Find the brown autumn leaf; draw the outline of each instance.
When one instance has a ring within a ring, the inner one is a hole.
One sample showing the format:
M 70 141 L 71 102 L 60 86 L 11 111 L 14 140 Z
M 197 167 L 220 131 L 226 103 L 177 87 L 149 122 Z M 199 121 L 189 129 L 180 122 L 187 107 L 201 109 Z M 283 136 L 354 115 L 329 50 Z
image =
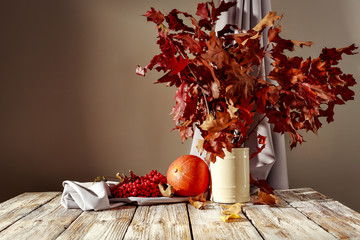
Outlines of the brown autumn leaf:
M 252 76 L 248 73 L 247 74 L 246 69 L 242 68 L 239 63 L 233 60 L 228 67 L 227 72 L 226 86 L 225 91 L 227 97 L 232 98 L 238 98 L 242 96 L 248 97 L 251 93 L 254 88 L 256 80 L 256 78 Z
M 230 114 L 227 112 L 217 112 L 216 115 L 216 119 L 212 114 L 208 114 L 205 121 L 200 125 L 200 128 L 206 131 L 213 132 L 220 132 L 231 125 L 232 124 L 237 120 L 235 119 L 231 119 Z
M 277 197 L 274 194 L 268 193 L 265 192 L 260 189 L 258 191 L 258 198 L 252 203 L 257 204 L 274 205 L 279 203 L 279 201 Z
M 200 155 L 202 155 L 204 151 L 203 144 L 204 146 L 204 139 L 198 139 L 198 143 L 196 147 Z
M 221 39 L 217 38 L 215 33 L 213 30 L 210 35 L 210 40 L 206 43 L 208 49 L 205 53 L 200 56 L 209 62 L 209 63 L 213 63 L 219 68 L 223 68 L 229 65 L 230 59 L 231 58 L 228 52 L 223 49 L 223 43 Z
M 303 48 L 301 47 L 305 46 L 309 47 L 314 44 L 314 42 L 310 41 L 305 41 L 291 40 L 294 45 Z
M 263 30 L 266 26 L 270 27 L 274 26 L 274 22 L 282 18 L 282 16 L 278 16 L 277 17 L 276 12 L 272 12 L 270 11 L 253 29 L 253 30 L 258 31 L 258 32 Z
M 234 102 L 230 99 L 226 99 L 226 101 L 228 108 L 227 110 L 230 115 L 231 118 L 235 118 L 236 116 L 236 112 L 240 109 L 236 107 L 235 108 Z
M 194 197 L 189 197 L 189 202 L 196 208 L 200 210 L 204 209 L 204 208 L 206 204 L 206 199 L 204 193 L 202 193 Z

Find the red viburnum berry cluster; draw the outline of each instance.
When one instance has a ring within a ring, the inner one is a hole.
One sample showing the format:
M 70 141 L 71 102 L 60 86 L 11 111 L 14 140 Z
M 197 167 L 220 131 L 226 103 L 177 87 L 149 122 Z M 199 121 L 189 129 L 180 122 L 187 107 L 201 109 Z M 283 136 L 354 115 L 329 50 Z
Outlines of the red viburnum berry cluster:
M 166 184 L 166 177 L 160 173 L 155 170 L 151 170 L 149 174 L 145 174 L 144 176 L 137 176 L 131 172 L 131 178 L 126 178 L 120 183 L 110 188 L 111 193 L 113 197 L 121 198 L 132 197 L 157 197 L 162 196 L 159 189 L 158 184 Z

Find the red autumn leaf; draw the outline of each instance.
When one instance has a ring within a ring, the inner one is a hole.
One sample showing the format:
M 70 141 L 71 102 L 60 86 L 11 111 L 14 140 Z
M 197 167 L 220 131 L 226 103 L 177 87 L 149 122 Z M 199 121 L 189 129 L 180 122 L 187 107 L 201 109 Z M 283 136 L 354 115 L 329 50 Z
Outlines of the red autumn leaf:
M 342 58 L 342 54 L 352 55 L 357 54 L 353 51 L 357 49 L 357 47 L 353 44 L 347 47 L 338 49 L 334 48 L 324 48 L 322 51 L 322 52 L 319 57 L 324 61 L 328 62 L 332 65 L 337 65 Z
M 197 7 L 197 10 L 196 15 L 200 16 L 200 19 L 203 20 L 208 18 L 209 16 L 209 10 L 207 5 L 209 4 L 206 3 L 199 3 Z
M 169 72 L 163 76 L 156 81 L 155 83 L 167 83 L 168 86 L 172 86 L 174 85 L 178 87 L 179 85 L 180 87 L 181 81 L 178 75 L 174 75 L 170 73 L 172 72 Z
M 211 78 L 210 80 L 208 76 L 207 86 L 205 88 L 209 87 L 212 93 L 212 97 L 216 99 L 219 97 L 220 91 L 220 83 L 215 73 L 215 71 L 213 67 L 205 60 L 201 58 L 200 57 L 200 61 L 196 63 L 201 64 L 203 64 L 210 72 L 212 79 Z M 201 79 L 205 79 L 204 78 L 200 76 Z
M 257 111 L 261 114 L 265 113 L 266 108 L 270 102 L 271 106 L 275 106 L 277 102 L 279 99 L 279 92 L 277 87 L 267 82 L 262 79 L 258 79 L 257 85 L 256 85 L 254 93 L 256 97 Z
M 183 115 L 184 111 L 186 107 L 186 104 L 188 92 L 188 85 L 185 83 L 187 82 L 182 82 L 179 88 L 176 92 L 175 98 L 176 104 L 173 108 L 171 114 L 174 114 L 174 118 L 175 122 L 176 125 L 180 125 L 180 120 Z
M 252 153 L 250 156 L 250 159 L 254 158 L 256 156 L 265 148 L 266 144 L 266 136 L 261 136 L 263 135 L 258 134 L 257 138 L 258 140 L 258 145 L 261 145 L 261 147 L 257 147 L 257 151 Z
M 182 12 L 175 9 L 174 9 L 165 17 L 167 24 L 168 22 L 169 29 L 176 31 L 184 31 L 193 32 L 194 30 L 194 29 L 188 26 L 183 23 L 183 20 L 178 17 L 178 14 L 182 13 Z
M 255 180 L 251 173 L 250 174 L 250 184 L 255 186 L 259 188 L 261 191 L 267 193 L 272 194 L 274 193 L 274 189 L 269 185 L 265 179 Z
M 190 122 L 182 124 L 179 128 L 178 126 L 177 128 L 179 131 L 180 136 L 182 141 L 183 142 L 188 138 L 193 136 L 194 132 L 193 133 L 193 128 L 192 124 L 189 124 Z
M 236 5 L 237 3 L 236 1 L 230 2 L 232 1 L 227 2 L 223 1 L 221 1 L 219 6 L 218 7 L 218 8 L 215 7 L 213 2 L 210 2 L 211 7 L 212 5 L 211 18 L 213 21 L 214 22 L 218 20 L 218 18 L 222 12 L 225 12 L 229 10 L 229 8 L 230 8 Z
M 147 21 L 152 21 L 157 24 L 161 24 L 164 20 L 164 15 L 159 11 L 157 11 L 153 8 L 150 9 L 152 10 L 147 11 L 144 16 L 148 17 L 147 18 Z
M 171 75 L 175 75 L 179 73 L 181 71 L 187 66 L 189 62 L 188 58 L 185 58 L 185 59 L 181 57 L 177 58 L 179 59 L 174 58 L 174 59 L 176 63 L 172 66 L 176 66 L 175 67 L 171 72 Z
M 191 35 L 187 34 L 178 34 L 173 36 L 175 37 L 173 38 L 181 40 L 182 44 L 184 48 L 189 49 L 189 52 L 193 54 L 200 54 L 202 51 L 202 47 L 199 42 L 194 39 Z
M 233 24 L 226 24 L 223 28 L 223 29 L 217 32 L 217 36 L 220 38 L 226 38 L 227 33 L 228 34 L 231 34 L 235 32 L 236 29 L 237 31 L 241 32 L 241 30 L 237 25 Z M 231 37 L 231 41 L 233 41 L 233 37 Z

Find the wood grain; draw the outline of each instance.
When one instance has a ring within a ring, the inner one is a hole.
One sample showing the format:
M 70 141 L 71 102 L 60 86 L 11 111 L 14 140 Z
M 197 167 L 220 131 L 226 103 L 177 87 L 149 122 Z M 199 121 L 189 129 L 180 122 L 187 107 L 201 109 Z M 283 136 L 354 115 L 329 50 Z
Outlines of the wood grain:
M 275 191 L 275 195 L 279 197 L 281 199 L 289 203 L 293 202 L 302 201 L 316 200 L 317 201 L 325 201 L 332 200 L 332 199 L 310 188 L 300 188 L 296 189 L 282 190 L 277 190 Z
M 310 188 L 297 189 L 276 191 L 280 203 L 274 206 L 246 204 L 240 214 L 244 218 L 225 223 L 220 219 L 222 208 L 217 203 L 208 202 L 204 210 L 198 210 L 189 204 L 183 203 L 146 206 L 137 206 L 129 205 L 110 210 L 106 210 L 97 212 L 91 211 L 84 212 L 79 209 L 66 209 L 60 205 L 60 192 L 25 193 L 0 204 L 0 239 L 60 239 L 182 239 L 304 239 L 360 239 L 360 214 L 345 206 Z
M 56 239 L 87 239 L 91 240 L 94 239 L 98 240 L 105 239 L 121 239 L 123 238 L 132 218 L 136 208 L 137 207 L 130 205 L 109 210 L 105 210 L 96 212 L 92 211 L 87 212 L 83 212 L 80 217 L 79 217 Z
M 28 214 L 46 203 L 60 194 L 59 192 L 44 192 L 40 193 L 24 193 L 19 195 L 0 204 L 0 232 L 12 224 Z
M 295 202 L 290 204 L 310 219 L 319 225 L 327 231 L 337 237 L 341 239 L 360 239 L 360 214 L 353 210 L 336 201 L 317 202 L 315 201 L 306 201 L 301 202 Z
M 54 239 L 66 229 L 83 211 L 76 209 L 65 209 L 60 203 L 61 196 L 58 196 L 49 202 L 41 206 L 16 222 L 4 230 L 0 232 L 0 239 L 7 239 L 11 240 L 18 239 L 34 239 L 38 240 L 43 239 Z
M 220 216 L 224 216 L 221 213 L 223 209 L 216 203 L 211 202 L 207 202 L 204 210 L 199 210 L 194 207 L 190 204 L 188 204 L 188 207 L 191 224 L 192 231 L 193 235 L 193 239 L 207 239 L 205 240 L 214 239 L 263 239 L 252 225 L 250 221 L 241 213 L 240 215 L 243 219 L 236 219 L 230 222 L 226 223 L 220 220 Z
M 243 211 L 257 229 L 264 239 L 318 239 L 316 240 L 324 239 L 328 240 L 335 239 L 332 235 L 298 211 L 292 207 L 283 205 L 279 207 L 275 206 L 261 205 L 252 205 L 251 204 L 244 206 Z
M 124 239 L 170 239 L 179 239 L 183 240 L 187 239 L 191 239 L 191 234 L 189 226 L 188 216 L 186 207 L 186 203 L 180 203 L 176 204 L 167 204 L 148 206 L 139 206 L 136 211 L 132 221 L 129 227 Z

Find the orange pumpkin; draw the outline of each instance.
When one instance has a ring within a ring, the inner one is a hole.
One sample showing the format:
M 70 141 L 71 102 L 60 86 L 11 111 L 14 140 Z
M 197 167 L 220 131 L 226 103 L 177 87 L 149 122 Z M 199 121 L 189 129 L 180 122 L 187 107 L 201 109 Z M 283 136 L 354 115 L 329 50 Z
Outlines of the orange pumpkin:
M 173 187 L 175 191 L 175 195 L 180 196 L 195 196 L 200 194 L 204 192 L 208 189 L 209 185 L 210 177 L 209 169 L 206 163 L 200 158 L 196 156 L 192 155 L 184 155 L 175 160 L 169 167 L 167 174 L 167 183 Z

